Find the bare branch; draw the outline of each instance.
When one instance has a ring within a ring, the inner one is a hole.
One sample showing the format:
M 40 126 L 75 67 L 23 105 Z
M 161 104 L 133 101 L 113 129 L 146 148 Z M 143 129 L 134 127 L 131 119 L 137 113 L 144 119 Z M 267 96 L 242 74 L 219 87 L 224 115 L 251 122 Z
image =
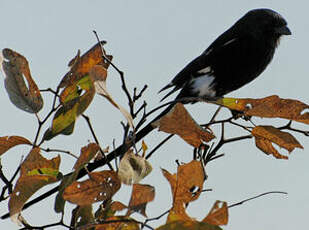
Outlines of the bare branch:
M 228 208 L 231 208 L 236 206 L 241 205 L 246 202 L 260 197 L 270 194 L 282 194 L 286 195 L 288 194 L 287 192 L 277 191 L 272 191 L 270 192 L 266 192 L 256 196 L 252 197 L 236 203 L 234 204 L 229 205 Z

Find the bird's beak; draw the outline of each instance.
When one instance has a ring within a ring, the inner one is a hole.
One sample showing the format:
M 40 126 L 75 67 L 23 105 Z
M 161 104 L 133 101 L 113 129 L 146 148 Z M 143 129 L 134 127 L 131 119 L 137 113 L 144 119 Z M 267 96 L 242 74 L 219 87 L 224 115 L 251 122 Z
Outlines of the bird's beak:
M 277 27 L 275 30 L 278 34 L 283 35 L 291 35 L 292 34 L 290 30 L 287 26 L 280 26 L 282 27 Z

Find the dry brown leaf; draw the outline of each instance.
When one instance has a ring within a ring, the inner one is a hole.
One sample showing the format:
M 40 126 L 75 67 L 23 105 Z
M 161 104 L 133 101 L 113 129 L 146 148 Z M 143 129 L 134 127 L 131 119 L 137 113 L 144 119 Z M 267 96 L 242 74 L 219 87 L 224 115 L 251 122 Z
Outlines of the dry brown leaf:
M 106 98 L 109 102 L 121 112 L 128 122 L 131 128 L 134 128 L 133 119 L 129 112 L 123 107 L 115 102 L 110 93 L 108 92 L 106 83 L 107 75 L 107 69 L 100 65 L 97 65 L 90 69 L 90 76 L 92 79 L 94 83 L 95 88 L 97 93 L 102 96 Z
M 32 145 L 32 143 L 27 139 L 23 137 L 19 136 L 3 136 L 5 137 L 0 137 L 0 156 L 11 148 L 17 145 L 23 144 Z
M 214 225 L 227 225 L 228 221 L 228 211 L 227 202 L 219 201 L 217 200 L 208 214 L 203 220 L 202 222 L 203 222 Z
M 117 174 L 113 171 L 102 171 L 100 172 L 95 172 L 89 173 L 90 179 L 80 182 L 74 181 L 70 186 L 66 187 L 63 194 L 63 198 L 69 202 L 77 204 L 81 206 L 84 205 L 88 205 L 96 202 L 105 200 L 109 199 L 120 189 L 121 183 L 118 178 Z
M 182 202 L 177 202 L 175 203 L 174 203 L 172 208 L 169 212 L 168 216 L 167 217 L 166 223 L 168 223 L 178 221 L 194 221 L 194 218 L 192 218 L 186 213 L 185 206 Z
M 258 148 L 262 151 L 268 155 L 273 155 L 275 158 L 280 159 L 288 159 L 288 157 L 284 155 L 281 155 L 274 147 L 270 141 L 264 138 L 260 138 L 256 137 L 255 139 L 255 143 Z
M 130 184 L 137 183 L 145 177 L 152 171 L 152 167 L 151 165 L 145 158 L 138 155 L 134 154 L 132 149 L 130 149 L 124 156 L 121 160 L 119 165 L 118 174 L 119 177 L 122 183 L 130 185 Z
M 122 203 L 118 201 L 115 201 L 111 203 L 111 205 L 110 209 L 113 211 L 121 211 L 127 208 L 127 206 Z
M 88 224 L 94 223 L 95 219 L 92 211 L 92 205 L 87 205 L 83 206 L 78 206 L 72 211 L 71 224 L 70 226 L 75 228 L 73 229 L 78 229 L 78 227 L 86 226 Z M 92 228 L 87 228 L 87 230 L 89 230 Z
M 176 220 L 178 221 L 168 222 L 165 224 L 155 229 L 158 230 L 221 230 L 223 229 L 217 226 L 202 222 L 200 222 L 193 220 Z
M 163 131 L 167 133 L 176 134 L 178 135 L 189 144 L 197 148 L 200 147 L 203 142 L 208 142 L 212 140 L 215 136 L 210 132 L 204 129 L 195 122 L 187 111 L 181 103 L 177 103 L 170 112 L 157 121 L 152 125 L 159 127 L 159 131 Z
M 79 170 L 92 159 L 94 158 L 97 153 L 100 149 L 100 147 L 95 143 L 91 143 L 81 149 L 81 153 L 80 156 L 75 164 L 73 168 L 78 171 Z
M 40 149 L 37 147 L 31 150 L 31 151 L 21 166 L 20 173 L 21 174 L 15 186 L 13 191 L 10 196 L 9 204 L 9 208 L 11 219 L 15 222 L 19 223 L 19 219 L 20 213 L 26 201 L 38 190 L 44 186 L 51 183 L 58 181 L 59 168 L 60 162 L 60 156 L 54 158 L 50 160 L 44 158 L 40 153 Z
M 3 55 L 4 59 L 1 64 L 2 64 L 3 69 L 5 77 L 5 84 L 6 90 L 12 103 L 17 107 L 22 110 L 31 113 L 37 113 L 42 109 L 43 105 L 43 100 L 41 96 L 40 91 L 36 84 L 32 78 L 29 67 L 28 62 L 25 57 L 18 53 L 10 49 L 7 48 L 2 50 Z M 25 82 L 24 78 L 26 79 L 27 83 Z
M 88 74 L 91 68 L 96 65 L 102 65 L 107 69 L 109 65 L 109 63 L 105 61 L 102 57 L 102 52 L 101 45 L 103 45 L 106 43 L 101 41 L 101 42 L 96 44 L 83 55 L 80 57 L 79 51 L 77 54 L 69 63 L 69 65 L 71 68 L 69 72 L 64 76 L 58 87 L 61 88 L 66 87 L 77 81 L 83 77 Z M 109 60 L 112 60 L 112 56 L 106 54 L 105 50 L 103 49 L 104 54 L 106 55 Z
M 272 118 L 278 117 L 279 118 L 283 118 L 309 124 L 309 113 L 308 111 L 309 105 L 306 104 L 297 100 L 289 99 L 283 99 L 275 95 L 273 95 L 268 97 L 260 99 L 242 98 L 244 99 L 238 98 L 222 98 L 217 101 L 217 104 L 219 104 L 229 108 L 233 110 L 242 111 L 244 112 L 246 116 L 254 116 Z
M 135 222 L 134 223 L 134 219 L 128 218 L 125 216 L 114 216 L 104 220 L 108 223 L 104 224 L 96 224 L 95 226 L 95 230 L 140 230 L 139 224 Z M 110 223 L 107 222 L 110 221 Z M 131 220 L 133 221 L 128 221 Z
M 204 178 L 204 173 L 200 162 L 195 160 L 194 160 L 189 163 L 178 166 L 177 174 L 172 175 L 165 170 L 163 170 L 163 174 L 169 182 L 171 186 L 174 198 L 174 202 L 180 201 L 183 203 L 188 203 L 194 200 L 198 199 L 199 195 L 203 188 Z
M 291 152 L 296 148 L 303 148 L 303 147 L 290 133 L 284 132 L 272 126 L 257 126 L 252 130 L 252 134 L 256 139 L 256 146 L 260 149 L 267 154 L 271 154 L 277 158 L 282 159 L 287 159 L 289 158 L 278 153 L 278 152 L 272 145 L 271 143 L 274 143 L 283 148 Z
M 137 212 L 141 214 L 146 217 L 147 217 L 146 212 L 145 213 L 147 203 L 153 201 L 155 196 L 155 189 L 153 186 L 140 184 L 133 184 L 133 187 L 131 197 L 129 204 L 127 215 L 129 216 L 130 215 L 134 212 Z
M 198 161 L 193 160 L 190 163 L 178 166 L 177 174 L 171 174 L 166 170 L 162 169 L 163 174 L 170 183 L 173 195 L 173 207 L 168 217 L 168 221 L 185 220 L 192 220 L 186 213 L 185 208 L 185 204 L 186 204 L 194 200 L 198 199 L 199 196 L 203 188 L 204 178 L 204 172 L 202 168 L 201 163 Z

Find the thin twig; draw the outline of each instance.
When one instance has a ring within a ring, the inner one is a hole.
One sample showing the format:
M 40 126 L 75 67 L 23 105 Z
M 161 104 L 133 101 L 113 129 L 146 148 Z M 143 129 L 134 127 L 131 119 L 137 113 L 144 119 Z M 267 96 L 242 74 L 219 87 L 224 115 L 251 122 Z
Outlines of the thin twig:
M 242 204 L 248 201 L 264 196 L 270 194 L 282 194 L 286 195 L 288 194 L 287 192 L 277 191 L 272 191 L 270 192 L 266 192 L 256 196 L 252 197 L 236 203 L 229 205 L 228 208 L 231 208 Z
M 39 148 L 42 150 L 46 152 L 58 152 L 68 154 L 68 155 L 74 157 L 72 158 L 78 159 L 78 157 L 74 155 L 74 154 L 69 151 L 59 149 L 55 149 L 45 148 L 47 149 L 43 148 Z
M 132 117 L 134 114 L 134 103 L 132 98 L 127 88 L 125 80 L 123 71 L 121 71 L 118 67 L 113 64 L 111 60 L 109 60 L 106 56 L 99 38 L 97 33 L 94 29 L 93 32 L 95 35 L 99 44 L 101 44 L 102 57 L 103 57 L 105 61 L 109 64 L 117 71 L 120 76 L 120 77 L 122 84 L 122 88 L 125 93 L 127 97 L 130 110 L 130 113 Z
M 141 227 L 142 230 L 143 228 L 147 223 L 148 222 L 158 220 L 160 219 L 164 216 L 170 212 L 170 209 L 166 211 L 159 215 L 159 216 L 151 218 L 147 218 L 144 222 Z
M 33 143 L 33 146 L 36 146 L 40 132 L 42 127 L 48 119 L 60 106 L 60 103 L 57 107 L 56 104 L 56 99 L 58 96 L 59 88 L 55 91 L 50 88 L 43 90 L 39 90 L 42 92 L 50 92 L 54 94 L 54 97 L 51 109 L 49 112 L 42 121 L 40 120 L 38 116 L 37 115 L 38 124 L 38 128 L 36 134 L 35 139 Z M 39 144 L 38 146 L 40 146 L 44 141 L 43 139 Z
M 87 115 L 83 114 L 82 113 L 82 117 L 86 120 L 88 126 L 95 141 L 98 146 L 99 146 L 100 150 L 101 153 L 104 158 L 106 158 L 106 156 L 103 150 L 101 149 L 100 144 L 92 126 L 90 119 Z M 110 169 L 110 170 L 114 170 L 111 164 L 108 162 L 107 164 Z
M 72 228 L 69 226 L 65 224 L 61 221 L 56 223 L 50 224 L 49 224 L 41 226 L 28 226 L 28 225 L 24 227 L 19 229 L 20 230 L 43 230 L 47 228 L 50 228 L 56 226 L 63 226 L 69 229 L 73 229 L 72 230 L 75 228 Z
M 144 92 L 148 87 L 148 85 L 144 85 L 144 87 L 142 89 L 139 93 L 138 95 L 136 92 L 136 91 L 138 89 L 134 88 L 133 101 L 134 102 L 135 102 L 142 96 Z
M 299 130 L 301 129 L 296 129 L 291 127 L 292 121 L 293 120 L 290 120 L 287 125 L 281 126 L 283 127 L 279 127 L 276 129 L 283 130 L 288 130 L 300 133 L 306 135 L 304 136 L 309 136 L 309 131 Z
M 175 135 L 173 134 L 171 134 L 168 136 L 163 140 L 151 151 L 147 154 L 146 159 L 150 158 L 155 151 L 157 150 L 165 143 L 171 138 Z
M 218 115 L 222 107 L 223 106 L 219 106 L 213 115 L 209 122 L 209 123 L 213 123 L 211 122 L 215 121 L 216 116 Z
M 133 119 L 136 118 L 136 117 L 140 112 L 145 110 L 145 108 L 147 105 L 147 104 L 144 100 L 144 102 L 140 107 L 134 114 Z

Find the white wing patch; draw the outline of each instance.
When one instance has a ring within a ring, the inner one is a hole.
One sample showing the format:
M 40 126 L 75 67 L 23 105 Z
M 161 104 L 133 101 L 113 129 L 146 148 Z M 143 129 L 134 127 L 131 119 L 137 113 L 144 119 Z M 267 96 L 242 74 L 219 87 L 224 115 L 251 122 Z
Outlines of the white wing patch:
M 197 72 L 197 73 L 202 74 L 206 74 L 210 72 L 211 70 L 211 66 L 210 68 L 209 66 L 205 68 L 198 71 Z
M 233 38 L 235 39 L 232 39 L 223 44 L 222 46 L 225 46 L 235 41 L 236 39 L 237 41 L 237 38 Z
M 205 75 L 204 75 L 197 78 L 192 79 L 191 82 L 192 92 L 195 93 L 200 97 L 206 96 L 211 97 L 215 97 L 216 93 L 217 92 L 213 89 L 213 85 L 211 85 L 215 78 L 213 76 Z

